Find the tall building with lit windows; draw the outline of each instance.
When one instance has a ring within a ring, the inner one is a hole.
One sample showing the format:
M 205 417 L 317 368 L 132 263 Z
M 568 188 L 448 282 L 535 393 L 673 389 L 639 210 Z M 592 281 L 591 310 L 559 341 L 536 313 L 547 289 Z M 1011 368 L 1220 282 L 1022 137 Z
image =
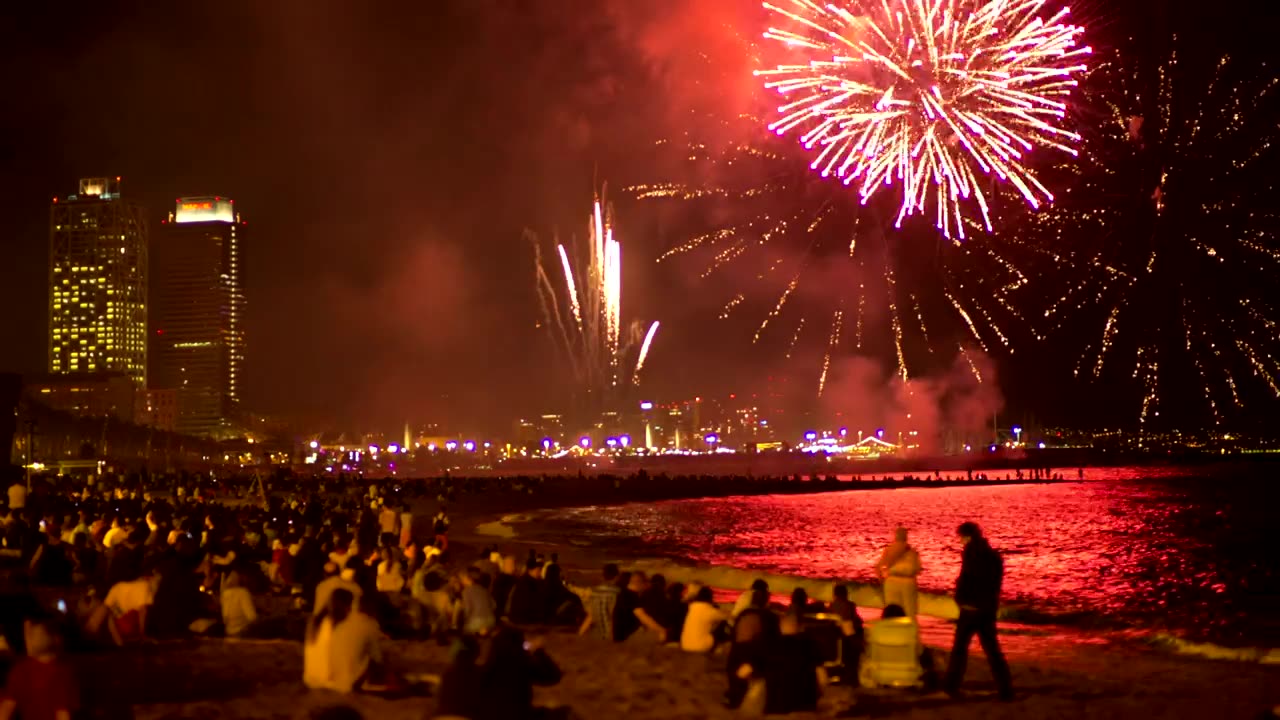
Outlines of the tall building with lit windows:
M 148 227 L 143 209 L 122 199 L 119 177 L 80 179 L 78 193 L 53 199 L 50 209 L 50 242 L 49 371 L 55 375 L 116 373 L 128 377 L 139 393 L 147 383 L 147 329 Z
M 154 277 L 151 389 L 174 391 L 176 399 L 176 431 L 187 434 L 220 437 L 236 436 L 245 349 L 243 272 L 241 250 L 245 229 L 231 199 L 219 196 L 179 197 L 174 210 L 160 228 L 152 249 Z

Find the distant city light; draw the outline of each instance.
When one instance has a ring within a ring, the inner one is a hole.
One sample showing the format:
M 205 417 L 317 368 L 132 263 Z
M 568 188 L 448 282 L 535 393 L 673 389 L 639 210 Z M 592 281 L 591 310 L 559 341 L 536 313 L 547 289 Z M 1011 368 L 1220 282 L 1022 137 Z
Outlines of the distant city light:
M 715 433 L 710 433 L 705 436 L 704 440 L 708 444 L 715 444 L 719 442 L 719 436 Z
M 551 438 L 547 437 L 542 440 L 542 446 L 544 451 L 548 451 L 552 448 L 553 442 Z
M 816 440 L 818 436 L 816 431 L 807 431 L 804 435 L 804 439 L 810 442 L 812 442 Z
M 309 443 L 309 447 L 312 449 L 317 449 L 319 445 L 317 441 L 314 440 Z
M 368 449 L 371 454 L 377 454 L 379 451 L 379 447 L 376 445 L 370 445 L 369 444 Z
M 388 451 L 393 454 L 399 453 L 400 448 L 398 444 L 390 444 L 388 447 Z
M 839 434 L 842 438 L 847 436 L 848 431 L 846 427 L 841 427 L 839 430 Z
M 582 448 L 586 449 L 591 447 L 591 440 L 589 436 L 584 436 L 579 439 L 579 444 Z
M 1038 448 L 1041 449 L 1045 449 L 1046 447 L 1046 443 L 1042 441 L 1038 443 Z
M 653 403 L 649 401 L 644 401 L 640 403 L 640 409 L 645 410 L 651 410 L 653 407 Z
M 445 443 L 446 449 L 450 451 L 456 450 L 458 446 L 458 442 L 454 440 L 450 440 Z
M 631 439 L 629 435 L 623 435 L 618 438 L 619 445 L 624 448 L 630 447 Z
M 428 443 L 427 447 L 430 452 L 434 452 L 437 450 L 437 446 L 435 442 L 432 442 Z
M 606 445 L 611 448 L 617 446 L 618 442 L 617 438 L 613 437 L 607 437 L 606 440 Z
M 882 428 L 880 428 L 876 430 L 876 435 L 878 439 L 883 439 L 883 438 L 885 434 L 885 430 Z
M 476 449 L 476 445 L 475 441 L 469 440 L 465 441 L 463 445 L 465 450 L 469 452 L 474 452 Z
M 485 441 L 484 443 L 483 441 L 483 446 L 486 450 L 487 449 L 491 447 L 491 442 L 489 441 Z

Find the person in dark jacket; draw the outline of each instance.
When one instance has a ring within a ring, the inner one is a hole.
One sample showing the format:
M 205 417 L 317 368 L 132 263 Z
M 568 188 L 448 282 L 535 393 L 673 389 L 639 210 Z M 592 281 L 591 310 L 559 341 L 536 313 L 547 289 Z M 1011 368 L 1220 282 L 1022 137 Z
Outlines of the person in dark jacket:
M 960 608 L 953 647 L 944 688 L 949 695 L 957 695 L 966 670 L 968 651 L 972 638 L 976 633 L 987 657 L 1001 700 L 1011 700 L 1013 695 L 1010 671 L 997 640 L 996 620 L 1003 575 L 1003 560 L 983 536 L 976 523 L 966 522 L 959 526 L 957 532 L 963 545 L 961 572 L 957 580 L 956 601 Z
M 537 642 L 526 643 L 523 634 L 512 628 L 502 628 L 483 648 L 476 641 L 464 639 L 456 650 L 453 662 L 442 677 L 436 716 L 465 717 L 474 720 L 529 720 L 543 715 L 533 703 L 533 687 L 555 685 L 561 678 L 561 670 Z

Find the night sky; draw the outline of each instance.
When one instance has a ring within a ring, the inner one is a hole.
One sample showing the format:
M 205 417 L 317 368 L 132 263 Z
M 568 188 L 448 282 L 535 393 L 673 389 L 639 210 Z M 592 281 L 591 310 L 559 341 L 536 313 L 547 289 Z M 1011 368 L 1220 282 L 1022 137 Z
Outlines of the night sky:
M 559 407 L 569 383 L 540 321 L 526 226 L 542 234 L 583 235 L 595 178 L 610 182 L 625 252 L 624 315 L 663 322 L 641 393 L 661 399 L 704 393 L 747 392 L 771 375 L 812 389 L 815 358 L 786 363 L 777 348 L 786 338 L 751 346 L 751 325 L 717 322 L 716 315 L 733 292 L 755 292 L 731 276 L 699 282 L 700 267 L 652 262 L 683 237 L 680 217 L 628 198 L 620 188 L 672 175 L 653 143 L 675 136 L 704 113 L 737 114 L 759 101 L 749 64 L 729 29 L 758 21 L 758 4 L 747 0 L 377 0 L 228 0 L 216 3 L 119 2 L 22 3 L 0 20 L 0 68 L 7 111 L 0 115 L 0 298 L 7 324 L 0 345 L 0 369 L 39 373 L 45 365 L 48 202 L 75 190 L 78 177 L 122 175 L 124 195 L 147 206 L 154 231 L 179 195 L 230 195 L 247 221 L 248 375 L 245 395 L 251 407 L 308 423 L 392 427 L 405 420 L 502 430 L 519 414 Z M 1173 34 L 1263 60 L 1275 52 L 1261 40 L 1265 2 L 1252 18 L 1239 8 L 1208 17 L 1149 0 L 1074 8 L 1098 47 L 1137 35 L 1136 48 L 1146 48 Z M 1133 420 L 1133 409 L 1098 406 L 1106 392 L 1074 384 L 1052 361 L 1060 348 L 1038 346 L 997 358 L 1008 408 L 1054 421 Z M 1067 408 L 1082 397 L 1091 407 Z

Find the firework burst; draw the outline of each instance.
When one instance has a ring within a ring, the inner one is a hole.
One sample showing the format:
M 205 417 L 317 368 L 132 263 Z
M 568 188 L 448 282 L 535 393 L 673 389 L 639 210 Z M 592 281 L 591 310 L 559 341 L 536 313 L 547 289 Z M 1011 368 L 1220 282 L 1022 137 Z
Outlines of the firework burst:
M 895 228 L 906 216 L 931 212 L 945 237 L 965 237 L 964 202 L 976 203 L 988 232 L 992 229 L 989 198 L 983 188 L 985 176 L 1012 186 L 1035 209 L 1054 197 L 1027 164 L 1034 148 L 1050 148 L 1074 155 L 1078 134 L 1062 128 L 1067 99 L 1091 49 L 1077 46 L 1083 28 L 1065 23 L 1066 9 L 1044 18 L 1045 0 L 780 0 L 764 5 L 786 27 L 772 27 L 763 35 L 786 46 L 787 63 L 755 73 L 785 99 L 769 129 L 777 134 L 796 133 L 805 148 L 816 153 L 810 168 L 855 188 L 864 205 L 881 188 L 897 185 L 901 193 Z
M 1175 47 L 1150 68 L 1117 53 L 1092 72 L 1085 87 L 1086 107 L 1097 114 L 1085 139 L 1083 161 L 1067 171 L 1076 179 L 1051 211 L 1037 215 L 1017 233 L 1055 251 L 1041 278 L 1053 289 L 1043 315 L 1051 334 L 1083 339 L 1074 363 L 1075 375 L 1091 380 L 1117 379 L 1135 382 L 1142 395 L 1137 414 L 1144 423 L 1165 411 L 1169 422 L 1210 417 L 1218 425 L 1243 408 L 1246 382 L 1272 396 L 1280 395 L 1280 368 L 1274 278 L 1280 267 L 1274 173 L 1277 160 L 1277 79 L 1272 68 L 1237 61 L 1229 56 L 1181 56 Z
M 589 229 L 585 255 L 580 266 L 575 266 L 572 244 L 555 242 L 558 263 L 549 271 L 543 260 L 541 240 L 532 231 L 526 231 L 526 237 L 534 244 L 536 284 L 545 322 L 552 329 L 565 353 L 575 380 L 583 389 L 599 398 L 607 397 L 614 388 L 627 383 L 637 384 L 659 325 L 656 320 L 641 337 L 642 327 L 637 320 L 624 330 L 621 308 L 622 245 L 615 237 L 612 206 L 597 195 L 588 223 Z M 643 341 L 633 369 L 629 373 L 625 368 L 630 350 L 642 337 Z M 551 279 L 558 273 L 563 279 L 563 287 Z
M 1024 244 L 1004 236 L 981 234 L 964 243 L 944 240 L 933 232 L 892 231 L 891 216 L 877 202 L 866 206 L 850 201 L 844 189 L 810 172 L 789 142 L 766 134 L 759 142 L 718 144 L 662 142 L 682 160 L 679 175 L 699 181 L 657 183 L 628 188 L 639 199 L 682 207 L 692 224 L 723 217 L 731 220 L 702 227 L 663 254 L 659 262 L 684 261 L 701 265 L 704 279 L 732 274 L 734 286 L 747 278 L 755 282 L 765 297 L 738 291 L 724 305 L 719 319 L 755 318 L 751 331 L 753 342 L 763 343 L 772 336 L 784 348 L 786 359 L 804 360 L 797 346 L 822 343 L 822 361 L 815 369 L 819 395 L 827 384 L 833 357 L 849 352 L 882 359 L 900 378 L 951 366 L 956 355 L 974 349 L 1013 351 L 1013 344 L 1031 329 L 1012 298 L 1030 280 L 1019 268 L 1019 259 L 1029 251 Z M 740 136 L 743 128 L 759 127 L 754 116 L 719 124 L 713 136 Z

